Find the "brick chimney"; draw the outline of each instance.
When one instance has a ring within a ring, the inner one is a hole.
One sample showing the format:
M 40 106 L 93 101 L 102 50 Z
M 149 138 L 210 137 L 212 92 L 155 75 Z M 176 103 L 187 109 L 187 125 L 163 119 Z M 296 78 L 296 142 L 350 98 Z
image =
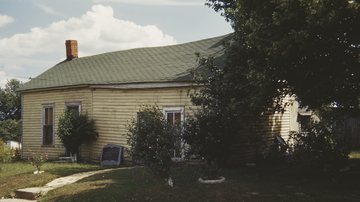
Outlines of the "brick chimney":
M 66 60 L 72 60 L 74 58 L 78 58 L 78 49 L 77 40 L 66 40 L 65 44 L 66 48 Z

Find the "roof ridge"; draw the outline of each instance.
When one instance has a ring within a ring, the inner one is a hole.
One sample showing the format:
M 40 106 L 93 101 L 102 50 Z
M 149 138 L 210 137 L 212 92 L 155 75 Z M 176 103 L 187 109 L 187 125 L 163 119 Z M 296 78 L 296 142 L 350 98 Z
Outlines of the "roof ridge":
M 200 39 L 195 41 L 191 41 L 177 44 L 165 45 L 156 46 L 140 47 L 127 49 L 121 50 L 111 51 L 97 54 L 85 56 L 84 57 L 74 58 L 73 60 L 84 58 L 92 57 L 97 56 L 108 54 L 115 53 L 123 52 L 136 50 L 151 49 L 168 47 L 181 46 L 185 46 L 187 45 L 196 43 L 200 43 L 204 41 L 213 40 L 219 38 L 224 38 L 233 34 L 234 33 L 231 33 L 223 35 L 220 36 L 212 37 L 204 39 Z M 67 61 L 65 58 L 65 60 L 61 62 L 65 62 Z

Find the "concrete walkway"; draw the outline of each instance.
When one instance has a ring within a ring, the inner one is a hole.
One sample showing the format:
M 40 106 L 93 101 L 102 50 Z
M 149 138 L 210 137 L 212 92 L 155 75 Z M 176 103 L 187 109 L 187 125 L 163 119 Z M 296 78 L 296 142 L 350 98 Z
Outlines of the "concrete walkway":
M 79 173 L 68 176 L 58 178 L 46 184 L 45 186 L 41 187 L 33 187 L 15 190 L 16 198 L 12 199 L 0 199 L 0 202 L 23 202 L 36 201 L 36 198 L 44 195 L 49 191 L 66 185 L 74 183 L 82 179 L 93 175 L 111 171 L 116 170 L 123 170 L 132 169 L 135 167 L 123 167 L 121 168 L 117 168 L 101 170 Z

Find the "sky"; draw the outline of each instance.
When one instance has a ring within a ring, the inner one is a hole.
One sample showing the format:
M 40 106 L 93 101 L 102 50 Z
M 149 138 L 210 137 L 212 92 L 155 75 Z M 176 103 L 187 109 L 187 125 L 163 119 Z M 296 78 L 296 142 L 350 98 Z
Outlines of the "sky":
M 140 47 L 160 46 L 183 43 L 227 34 L 232 32 L 231 26 L 221 15 L 205 5 L 205 0 L 0 0 L 0 87 L 4 87 L 5 83 L 12 78 L 18 79 L 24 82 L 35 77 L 65 59 L 65 40 L 70 39 L 77 40 L 79 48 L 79 57 Z

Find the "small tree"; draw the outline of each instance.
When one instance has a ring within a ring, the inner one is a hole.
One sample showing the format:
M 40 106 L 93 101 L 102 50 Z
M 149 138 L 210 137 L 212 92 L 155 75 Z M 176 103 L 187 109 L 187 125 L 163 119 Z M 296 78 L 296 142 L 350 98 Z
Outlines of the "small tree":
M 44 163 L 48 160 L 48 158 L 47 154 L 46 154 L 31 152 L 31 154 L 28 158 L 28 159 L 31 164 L 32 165 L 36 168 L 36 172 L 35 170 L 34 174 L 39 174 L 45 171 L 41 171 L 41 168 Z
M 131 148 L 130 150 L 133 160 L 141 160 L 160 177 L 168 179 L 170 175 L 171 159 L 174 148 L 175 138 L 175 133 L 180 130 L 175 130 L 174 127 L 167 123 L 158 107 L 154 106 L 150 107 L 146 107 L 139 112 L 137 121 L 135 118 L 129 126 L 128 143 Z
M 75 113 L 71 110 L 66 110 L 65 112 L 59 119 L 58 129 L 57 134 L 67 151 L 76 156 L 78 154 L 81 144 L 88 143 L 96 140 L 99 134 L 96 132 L 95 121 L 89 118 L 87 114 L 79 114 Z

